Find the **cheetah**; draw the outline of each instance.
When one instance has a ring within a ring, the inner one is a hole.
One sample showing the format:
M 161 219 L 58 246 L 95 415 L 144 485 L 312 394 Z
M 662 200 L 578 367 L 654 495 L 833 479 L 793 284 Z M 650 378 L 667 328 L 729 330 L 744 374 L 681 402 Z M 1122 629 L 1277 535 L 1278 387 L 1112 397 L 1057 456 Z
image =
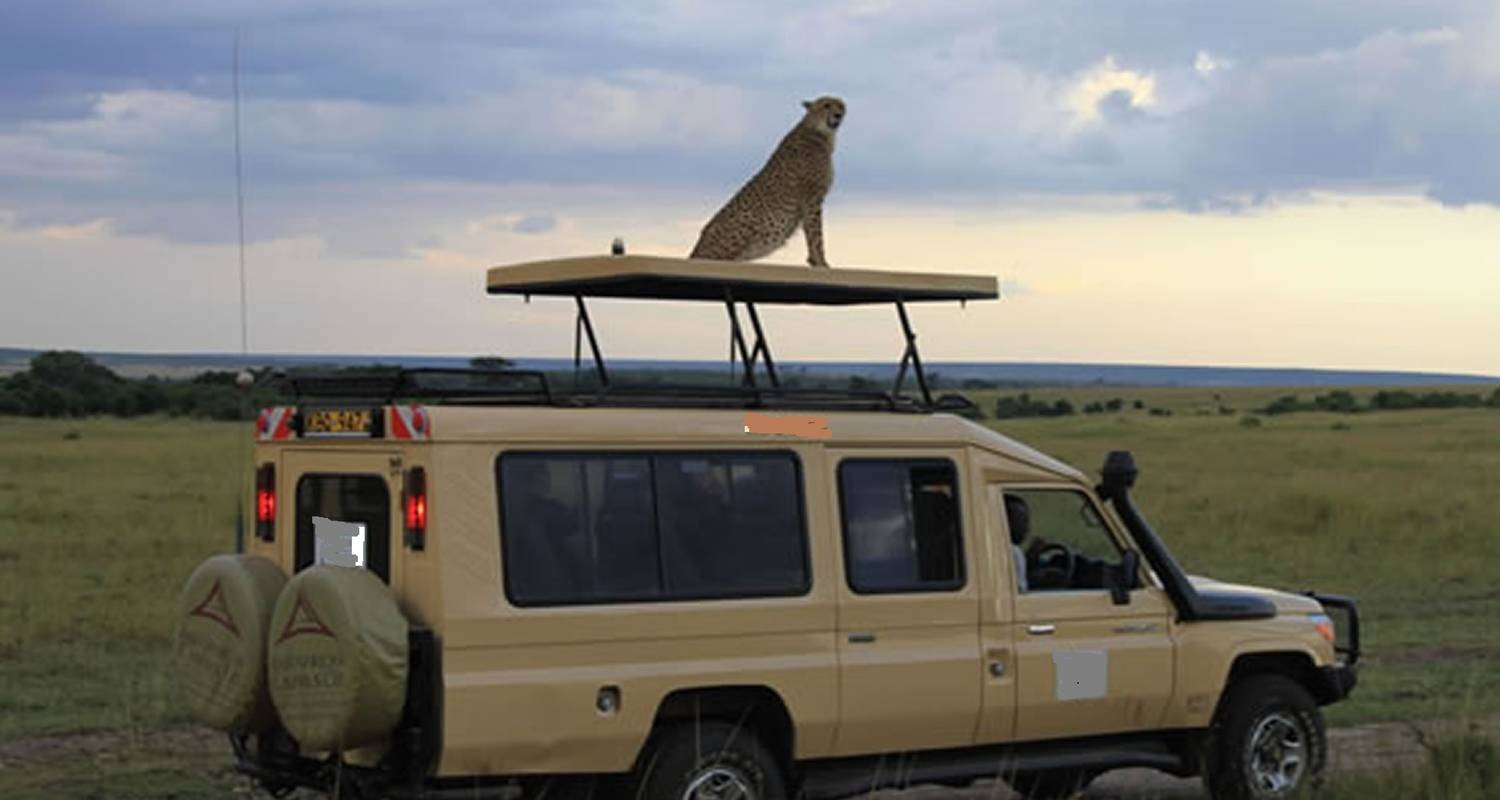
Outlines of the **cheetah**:
M 836 97 L 826 96 L 802 103 L 806 111 L 800 122 L 787 133 L 761 170 L 752 177 L 704 227 L 690 258 L 742 261 L 759 259 L 782 247 L 800 226 L 806 237 L 810 267 L 828 268 L 824 252 L 821 221 L 822 204 L 834 178 L 832 158 L 836 132 L 847 110 L 844 102 Z

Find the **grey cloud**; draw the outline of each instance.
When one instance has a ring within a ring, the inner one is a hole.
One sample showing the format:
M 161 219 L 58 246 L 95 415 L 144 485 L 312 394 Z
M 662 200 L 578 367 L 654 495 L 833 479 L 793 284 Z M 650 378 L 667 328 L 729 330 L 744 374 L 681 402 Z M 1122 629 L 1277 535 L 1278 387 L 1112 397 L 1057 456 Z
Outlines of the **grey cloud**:
M 1101 14 L 1085 1 L 818 5 L 793 2 L 693 5 L 602 0 L 589 4 L 268 2 L 227 6 L 177 0 L 135 5 L 17 1 L 0 12 L 0 205 L 37 221 L 115 219 L 119 230 L 200 242 L 232 236 L 222 222 L 232 191 L 228 67 L 232 30 L 243 30 L 245 167 L 253 213 L 252 238 L 298 235 L 337 223 L 384 229 L 361 234 L 321 230 L 333 247 L 400 251 L 423 236 L 408 197 L 428 185 L 631 187 L 718 200 L 757 168 L 799 112 L 795 101 L 824 92 L 843 94 L 851 104 L 838 155 L 840 196 L 969 197 L 974 203 L 1034 193 L 1135 195 L 1145 204 L 1214 213 L 1254 210 L 1292 192 L 1418 186 L 1443 203 L 1500 203 L 1500 160 L 1487 157 L 1500 133 L 1499 18 L 1487 4 L 1457 1 L 1345 0 L 1219 4 L 1166 0 L 1123 14 Z M 1124 89 L 1106 93 L 1095 102 L 1099 118 L 1080 123 L 1068 108 L 1069 92 L 1106 60 L 1155 81 L 1155 105 L 1141 105 Z M 1192 67 L 1200 50 L 1234 64 L 1207 77 Z M 517 233 L 551 230 L 541 217 L 516 223 Z
M 557 219 L 549 214 L 531 214 L 520 218 L 510 225 L 510 229 L 518 233 L 535 234 L 548 232 L 557 228 Z
M 1096 103 L 1096 107 L 1103 119 L 1109 124 L 1126 124 L 1144 119 L 1146 115 L 1142 109 L 1134 104 L 1133 96 L 1129 91 L 1118 89 L 1108 93 Z

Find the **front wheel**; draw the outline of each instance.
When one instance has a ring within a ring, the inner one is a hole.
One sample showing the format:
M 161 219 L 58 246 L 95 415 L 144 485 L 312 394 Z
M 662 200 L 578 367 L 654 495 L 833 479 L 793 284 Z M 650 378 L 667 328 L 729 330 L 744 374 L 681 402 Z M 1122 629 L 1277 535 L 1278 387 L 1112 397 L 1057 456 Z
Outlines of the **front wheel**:
M 1213 800 L 1270 800 L 1295 796 L 1314 784 L 1320 776 L 1326 760 L 1326 740 L 1323 719 L 1314 700 L 1303 686 L 1283 675 L 1258 675 L 1231 685 L 1205 745 L 1204 782 Z
M 655 747 L 643 770 L 640 797 L 644 800 L 786 800 L 785 786 L 779 765 L 760 741 L 753 729 L 720 722 L 705 721 L 680 725 L 666 732 Z

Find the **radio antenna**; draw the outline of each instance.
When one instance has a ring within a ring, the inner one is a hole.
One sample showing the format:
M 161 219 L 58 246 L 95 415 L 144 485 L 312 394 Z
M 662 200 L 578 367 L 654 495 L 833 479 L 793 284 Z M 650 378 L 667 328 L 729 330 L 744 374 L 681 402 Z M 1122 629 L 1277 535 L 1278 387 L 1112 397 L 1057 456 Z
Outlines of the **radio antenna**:
M 233 92 L 233 113 L 234 157 L 238 238 L 239 293 L 242 370 L 248 358 L 248 320 L 246 294 L 246 275 L 243 177 L 241 147 L 240 98 L 240 33 L 237 27 L 234 35 L 232 80 Z
M 248 364 L 248 328 L 243 179 L 241 144 L 240 105 L 240 30 L 235 28 L 232 55 L 233 131 L 238 257 L 241 363 L 235 382 L 240 392 L 240 421 L 250 418 L 250 393 L 254 380 Z M 235 552 L 243 554 L 245 546 L 246 512 L 244 498 L 248 488 L 248 458 L 245 439 L 240 436 L 239 461 L 240 471 L 236 494 L 237 508 L 235 527 Z

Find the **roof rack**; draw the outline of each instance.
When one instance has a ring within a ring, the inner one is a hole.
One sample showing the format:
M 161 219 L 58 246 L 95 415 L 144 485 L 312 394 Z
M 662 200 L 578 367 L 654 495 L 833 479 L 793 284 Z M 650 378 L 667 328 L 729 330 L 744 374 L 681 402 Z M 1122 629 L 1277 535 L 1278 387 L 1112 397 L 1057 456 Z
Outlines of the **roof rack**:
M 283 373 L 280 377 L 299 404 L 307 400 L 315 404 L 354 401 L 378 401 L 387 405 L 399 399 L 422 399 L 522 403 L 553 403 L 555 398 L 545 374 L 539 371 L 444 368 L 388 368 L 376 367 L 330 370 L 306 369 Z
M 487 289 L 490 294 L 573 297 L 575 304 L 574 359 L 575 373 L 581 362 L 582 341 L 587 338 L 600 388 L 611 388 L 611 381 L 584 298 L 614 298 L 724 302 L 729 321 L 732 365 L 739 360 L 741 388 L 753 393 L 765 391 L 785 393 L 755 304 L 838 305 L 895 304 L 906 344 L 889 398 L 900 399 L 909 368 L 920 390 L 922 407 L 936 407 L 905 306 L 909 302 L 988 300 L 999 298 L 997 280 L 991 276 L 955 275 L 851 269 L 811 269 L 807 267 L 650 256 L 628 256 L 622 254 L 543 261 L 493 267 L 488 271 Z M 744 305 L 754 337 L 754 346 L 748 344 L 737 306 Z M 757 370 L 763 370 L 767 386 L 762 386 Z M 674 393 L 688 387 L 673 387 Z
M 537 371 L 442 368 L 375 368 L 331 371 L 301 370 L 280 375 L 298 405 L 334 405 L 355 402 L 393 403 L 400 400 L 466 405 L 550 405 L 564 407 L 742 408 L 917 412 L 936 410 L 961 410 L 970 404 L 957 395 L 942 396 L 936 404 L 928 405 L 885 392 L 783 387 L 686 385 L 680 384 L 631 386 L 618 384 L 566 391 L 555 391 L 545 374 Z

